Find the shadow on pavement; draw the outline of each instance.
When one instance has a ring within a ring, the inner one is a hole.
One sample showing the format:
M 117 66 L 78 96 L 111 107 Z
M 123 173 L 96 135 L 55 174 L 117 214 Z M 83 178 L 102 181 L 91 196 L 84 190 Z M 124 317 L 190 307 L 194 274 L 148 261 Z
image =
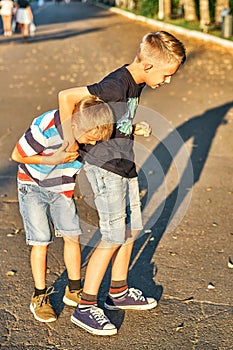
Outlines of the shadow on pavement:
M 93 29 L 82 30 L 84 31 L 74 30 L 65 30 L 58 32 L 44 33 L 44 34 L 41 32 L 36 35 L 37 36 L 31 37 L 30 36 L 29 41 L 26 45 L 33 43 L 43 42 L 46 41 L 61 40 L 82 35 L 88 34 L 92 32 L 100 31 L 103 29 L 99 28 L 91 28 Z M 11 42 L 12 43 L 21 43 L 22 41 L 22 36 L 20 35 L 17 37 L 12 37 L 8 39 L 5 39 L 4 42 L 6 44 Z
M 192 144 L 198 147 L 193 147 L 190 157 L 193 170 L 193 178 L 190 179 L 192 183 L 187 178 L 188 165 L 179 181 L 178 186 L 164 200 L 157 209 L 161 213 L 158 220 L 151 228 L 153 240 L 148 240 L 147 234 L 142 235 L 135 243 L 131 261 L 135 260 L 136 255 L 141 251 L 129 275 L 132 284 L 137 286 L 143 290 L 146 295 L 151 295 L 158 298 L 157 287 L 154 280 L 157 270 L 151 260 L 162 237 L 175 214 L 174 207 L 178 210 L 184 200 L 189 190 L 199 179 L 205 165 L 212 142 L 216 134 L 218 127 L 222 124 L 226 124 L 225 117 L 229 109 L 233 107 L 233 102 L 229 102 L 221 106 L 208 110 L 202 115 L 194 117 L 181 125 L 173 132 L 177 131 L 185 143 L 190 139 L 194 140 Z M 170 133 L 153 151 L 152 156 L 157 159 L 163 170 L 165 177 L 169 169 L 173 159 L 165 146 L 169 144 L 173 151 L 173 155 L 178 153 L 177 143 L 171 144 L 173 137 L 173 133 Z M 142 210 L 146 199 L 142 198 Z M 151 159 L 149 157 L 146 161 L 150 163 Z M 139 182 L 141 173 L 139 170 Z M 154 188 L 155 193 L 158 188 Z M 157 216 L 155 211 L 153 215 Z

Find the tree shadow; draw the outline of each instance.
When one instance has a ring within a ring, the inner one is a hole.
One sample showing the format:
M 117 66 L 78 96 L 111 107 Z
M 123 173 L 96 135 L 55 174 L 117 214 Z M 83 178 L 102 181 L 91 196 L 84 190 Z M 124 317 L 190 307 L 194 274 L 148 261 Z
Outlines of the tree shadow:
M 59 31 L 54 31 L 50 33 L 45 33 L 41 32 L 37 33 L 35 37 L 30 37 L 28 44 L 37 43 L 47 41 L 51 41 L 68 39 L 69 38 L 88 34 L 92 32 L 95 32 L 103 30 L 102 28 L 94 27 L 93 28 L 84 30 L 82 31 L 71 29 Z M 21 35 L 16 37 L 11 37 L 7 39 L 3 40 L 5 44 L 12 42 L 10 43 L 21 43 L 22 41 L 22 37 Z

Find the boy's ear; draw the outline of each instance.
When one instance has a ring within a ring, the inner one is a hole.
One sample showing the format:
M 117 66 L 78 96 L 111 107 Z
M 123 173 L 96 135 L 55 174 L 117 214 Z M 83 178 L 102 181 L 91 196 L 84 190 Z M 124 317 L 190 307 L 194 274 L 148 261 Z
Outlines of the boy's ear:
M 153 67 L 153 65 L 149 63 L 144 63 L 144 70 L 147 74 Z

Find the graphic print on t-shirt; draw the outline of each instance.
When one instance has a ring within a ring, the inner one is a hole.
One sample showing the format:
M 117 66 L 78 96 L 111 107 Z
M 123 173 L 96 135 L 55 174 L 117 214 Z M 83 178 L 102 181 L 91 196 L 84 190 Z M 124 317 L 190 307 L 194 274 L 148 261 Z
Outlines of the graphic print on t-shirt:
M 126 111 L 124 115 L 117 121 L 116 126 L 117 124 L 116 128 L 122 133 L 126 135 L 131 135 L 133 127 L 132 126 L 132 122 L 135 115 L 136 110 L 138 105 L 138 97 L 133 97 L 135 98 L 128 98 L 127 101 Z

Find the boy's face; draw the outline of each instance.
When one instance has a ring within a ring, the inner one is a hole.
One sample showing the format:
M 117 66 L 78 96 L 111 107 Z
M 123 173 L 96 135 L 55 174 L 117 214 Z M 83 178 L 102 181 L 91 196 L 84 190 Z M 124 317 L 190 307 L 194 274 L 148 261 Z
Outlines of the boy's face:
M 155 89 L 166 83 L 170 83 L 171 81 L 172 76 L 176 73 L 180 66 L 178 63 L 169 64 L 167 63 L 162 63 L 158 66 L 159 65 L 151 65 L 145 66 L 144 73 L 144 81 L 147 85 L 153 89 Z
M 86 144 L 90 144 L 95 145 L 98 140 L 99 142 L 100 138 L 95 135 L 95 131 L 93 130 L 91 130 L 87 132 L 81 134 L 77 132 L 76 128 L 74 126 L 73 131 L 73 133 L 75 138 L 78 142 L 79 143 Z

